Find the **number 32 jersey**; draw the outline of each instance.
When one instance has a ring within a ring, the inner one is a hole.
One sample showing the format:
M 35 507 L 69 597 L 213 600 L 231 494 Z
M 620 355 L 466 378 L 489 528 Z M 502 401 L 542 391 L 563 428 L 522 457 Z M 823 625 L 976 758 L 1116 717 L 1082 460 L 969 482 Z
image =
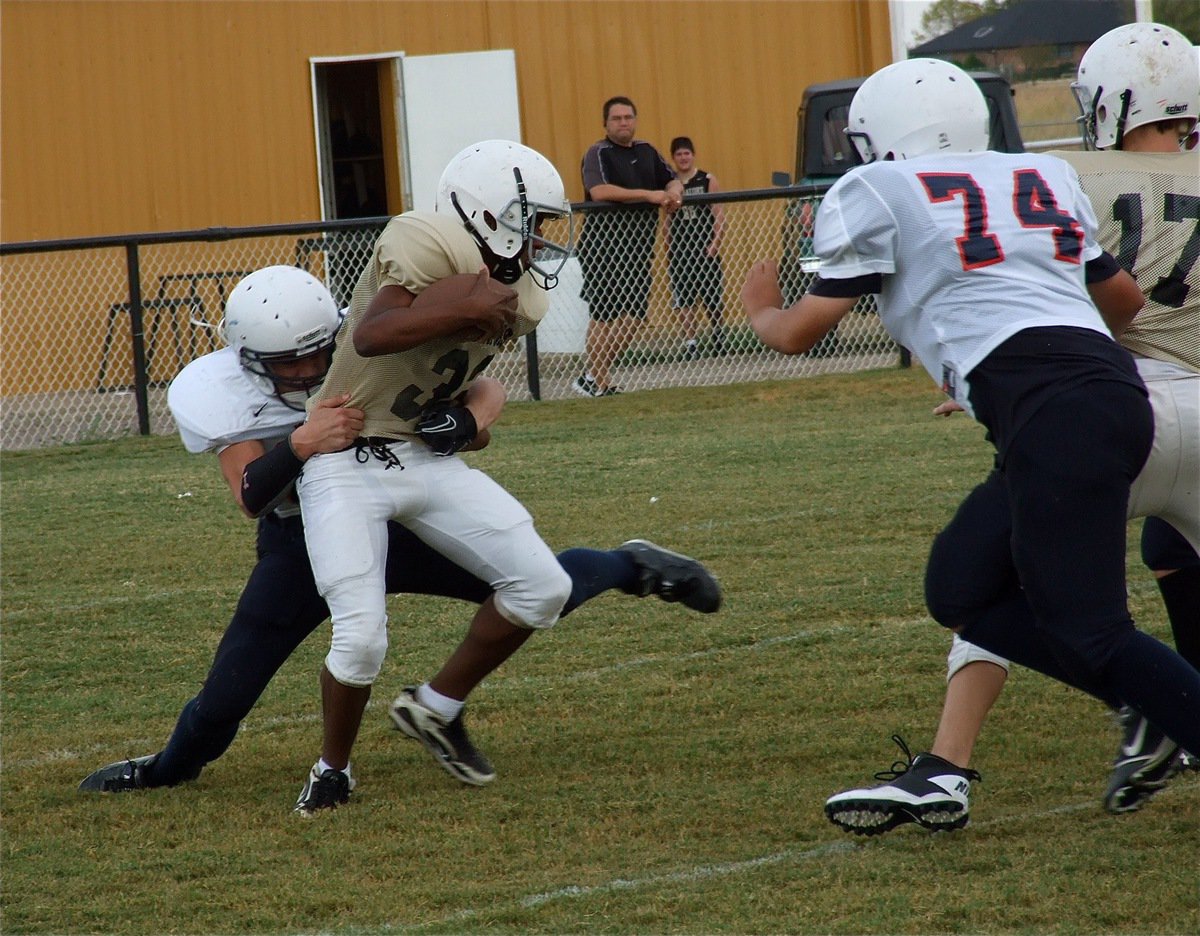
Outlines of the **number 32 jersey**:
M 509 332 L 494 341 L 476 341 L 450 336 L 434 339 L 405 351 L 369 357 L 358 356 L 353 346 L 353 331 L 381 287 L 397 284 L 416 296 L 434 282 L 453 275 L 478 273 L 484 266 L 479 247 L 461 223 L 431 212 L 411 211 L 393 218 L 379 237 L 352 294 L 350 310 L 341 326 L 330 371 L 314 401 L 347 392 L 353 395 L 346 405 L 364 410 L 364 435 L 395 439 L 416 438 L 414 428 L 421 411 L 430 403 L 459 396 L 484 369 L 496 353 L 512 340 L 533 330 L 548 310 L 548 297 L 527 272 L 514 286 L 518 294 L 517 318 Z
M 1102 254 L 1096 240 L 1097 219 L 1072 167 L 1050 155 L 985 153 L 932 155 L 894 162 L 876 162 L 855 169 L 837 181 L 821 203 L 816 222 L 814 248 L 821 261 L 821 278 L 834 280 L 882 273 L 882 289 L 878 301 L 880 319 L 895 340 L 914 353 L 937 383 L 970 413 L 968 375 L 993 349 L 1020 330 L 1045 326 L 1075 326 L 1110 334 L 1085 289 L 1084 264 Z

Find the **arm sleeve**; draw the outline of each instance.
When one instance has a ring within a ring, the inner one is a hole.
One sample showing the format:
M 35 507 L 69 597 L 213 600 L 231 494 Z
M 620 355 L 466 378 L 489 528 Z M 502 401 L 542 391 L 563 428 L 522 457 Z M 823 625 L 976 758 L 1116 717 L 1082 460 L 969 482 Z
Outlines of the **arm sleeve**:
M 1105 281 L 1118 273 L 1121 269 L 1115 258 L 1106 251 L 1102 251 L 1099 256 L 1087 261 L 1085 265 L 1085 281 L 1088 285 Z
M 870 294 L 879 294 L 882 290 L 882 274 L 875 273 L 854 277 L 838 279 L 828 279 L 819 274 L 807 292 L 815 295 L 831 298 L 847 298 Z
M 884 201 L 858 170 L 842 177 L 829 191 L 819 207 L 814 231 L 814 250 L 820 260 L 822 279 L 847 279 L 874 274 L 889 274 L 895 271 L 898 225 Z
M 242 504 L 255 517 L 259 517 L 276 504 L 299 475 L 303 467 L 303 463 L 293 450 L 289 440 L 285 440 L 244 467 L 242 478 Z
M 479 272 L 484 263 L 476 243 L 465 230 L 445 229 L 438 221 L 414 212 L 393 219 L 378 240 L 375 251 L 379 285 L 399 285 L 416 296 L 432 283 L 453 275 Z
M 606 182 L 600 157 L 601 144 L 597 143 L 590 147 L 585 154 L 582 161 L 581 169 L 585 200 L 591 200 L 590 189 Z

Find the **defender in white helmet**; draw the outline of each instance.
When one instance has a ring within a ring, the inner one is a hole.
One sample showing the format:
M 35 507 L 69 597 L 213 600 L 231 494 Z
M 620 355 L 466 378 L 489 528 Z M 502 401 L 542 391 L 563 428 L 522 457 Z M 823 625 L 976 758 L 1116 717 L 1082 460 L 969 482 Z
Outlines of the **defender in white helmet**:
M 193 453 L 214 453 L 235 503 L 258 521 L 256 563 L 218 647 L 202 689 L 184 705 L 169 740 L 159 752 L 116 761 L 90 773 L 79 786 L 86 792 L 118 793 L 170 787 L 196 779 L 209 764 L 224 754 L 268 683 L 291 654 L 330 614 L 315 585 L 293 483 L 309 456 L 345 450 L 362 430 L 363 411 L 346 405 L 346 394 L 324 398 L 305 418 L 297 409 L 324 379 L 341 318 L 325 286 L 304 270 L 278 265 L 251 273 L 232 292 L 221 331 L 230 345 L 189 363 L 170 385 L 167 398 L 186 448 Z M 557 560 L 573 584 L 563 615 L 596 595 L 613 588 L 641 597 L 652 595 L 705 613 L 715 611 L 721 598 L 718 583 L 698 561 L 636 539 L 608 551 L 576 547 L 558 554 Z M 430 594 L 481 603 L 493 593 L 489 584 L 439 553 L 397 522 L 385 524 L 385 587 L 389 593 Z M 487 408 L 474 399 L 481 434 L 487 428 L 491 395 L 504 389 L 488 378 L 476 382 Z M 325 783 L 320 789 L 332 792 L 325 805 L 337 802 L 336 785 Z M 438 763 L 453 773 L 454 763 L 439 759 Z
M 290 407 L 304 413 L 309 394 L 323 379 L 341 319 L 332 296 L 324 284 L 306 271 L 291 266 L 271 266 L 251 273 L 239 282 L 230 295 L 218 331 L 223 341 L 237 352 L 239 362 L 250 378 L 263 392 L 277 396 Z M 287 364 L 310 357 L 320 365 L 313 374 L 296 376 L 273 368 L 272 364 Z
M 741 296 L 755 332 L 771 347 L 794 354 L 809 349 L 867 293 L 877 293 L 881 319 L 894 338 L 912 351 L 952 400 L 984 424 L 996 449 L 996 473 L 968 497 L 951 527 L 965 559 L 950 567 L 936 547 L 927 570 L 926 593 L 933 617 L 979 646 L 1091 692 L 1113 706 L 1132 704 L 1180 744 L 1200 743 L 1200 671 L 1132 625 L 1125 596 L 1125 526 L 1131 484 L 1150 452 L 1154 426 L 1145 388 L 1129 354 L 1113 339 L 1144 303 L 1136 283 L 1096 241 L 1097 221 L 1072 169 L 1056 156 L 986 152 L 986 104 L 968 75 L 947 63 L 912 59 L 885 68 L 863 83 L 851 105 L 848 131 L 865 161 L 834 184 L 817 213 L 815 248 L 823 264 L 817 282 L 797 304 L 782 310 L 775 263 L 762 261 L 751 270 Z M 972 771 L 931 754 L 920 754 L 886 787 L 831 796 L 826 814 L 848 830 L 870 835 L 911 820 L 933 829 L 963 826 Z M 996 528 L 1012 530 L 999 557 L 992 550 Z M 988 596 L 983 604 L 958 604 L 963 596 Z M 966 562 L 977 551 L 986 561 Z

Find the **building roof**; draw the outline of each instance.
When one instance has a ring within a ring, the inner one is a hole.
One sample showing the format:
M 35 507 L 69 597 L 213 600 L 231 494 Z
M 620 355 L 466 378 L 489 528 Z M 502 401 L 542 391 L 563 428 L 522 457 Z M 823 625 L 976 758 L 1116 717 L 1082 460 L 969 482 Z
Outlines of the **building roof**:
M 975 19 L 909 50 L 910 56 L 935 55 L 1047 45 L 1090 43 L 1113 28 L 1132 21 L 1132 7 L 1126 0 L 1018 0 L 998 12 Z

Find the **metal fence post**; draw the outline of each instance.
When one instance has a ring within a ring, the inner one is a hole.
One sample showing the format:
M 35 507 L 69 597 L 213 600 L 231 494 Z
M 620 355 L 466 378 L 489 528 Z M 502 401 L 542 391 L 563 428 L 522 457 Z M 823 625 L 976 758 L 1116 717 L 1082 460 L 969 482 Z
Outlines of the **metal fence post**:
M 148 378 L 146 356 L 138 245 L 136 241 L 129 241 L 126 245 L 126 256 L 129 281 L 131 343 L 134 378 L 134 388 L 139 434 L 147 436 L 150 434 L 150 424 L 148 390 Z
M 533 400 L 538 402 L 541 398 L 540 375 L 538 357 L 537 335 L 536 329 L 525 335 L 525 343 L 528 387 Z

